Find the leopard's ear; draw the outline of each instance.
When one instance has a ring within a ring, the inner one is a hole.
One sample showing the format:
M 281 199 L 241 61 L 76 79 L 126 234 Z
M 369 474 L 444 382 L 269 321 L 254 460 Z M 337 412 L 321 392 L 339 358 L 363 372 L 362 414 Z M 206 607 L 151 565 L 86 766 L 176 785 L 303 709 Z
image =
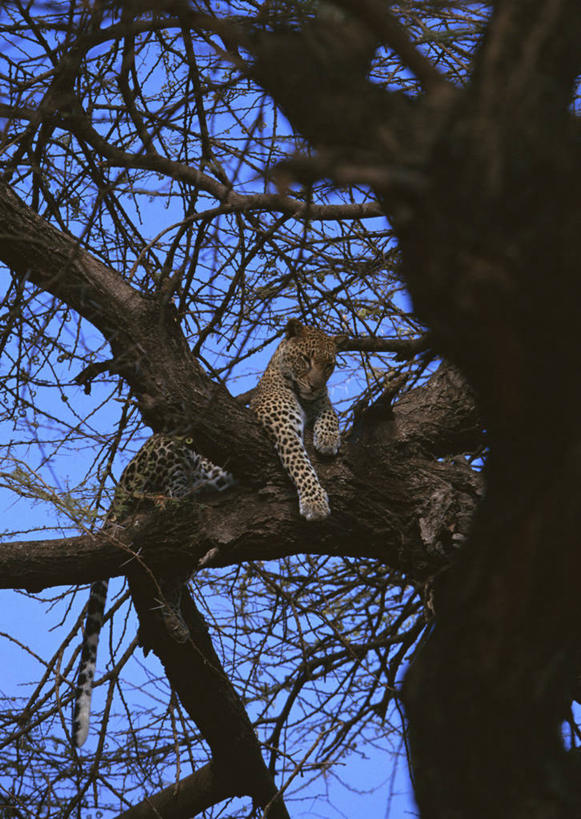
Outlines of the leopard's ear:
M 331 337 L 335 343 L 338 351 L 341 351 L 348 341 L 350 337 L 347 333 L 341 333 Z
M 302 335 L 304 327 L 300 321 L 295 318 L 293 318 L 288 321 L 285 331 L 286 333 L 286 338 L 288 339 Z

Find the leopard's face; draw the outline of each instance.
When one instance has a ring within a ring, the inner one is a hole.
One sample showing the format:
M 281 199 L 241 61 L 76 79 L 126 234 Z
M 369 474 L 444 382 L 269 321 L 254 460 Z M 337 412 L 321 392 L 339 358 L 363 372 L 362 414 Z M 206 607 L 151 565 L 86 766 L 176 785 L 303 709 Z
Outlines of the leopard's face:
M 316 328 L 303 326 L 297 323 L 293 324 L 289 322 L 286 340 L 280 345 L 277 364 L 281 373 L 287 381 L 291 381 L 295 392 L 303 401 L 314 401 L 324 393 L 326 384 L 334 369 L 336 362 L 337 347 L 334 339 Z

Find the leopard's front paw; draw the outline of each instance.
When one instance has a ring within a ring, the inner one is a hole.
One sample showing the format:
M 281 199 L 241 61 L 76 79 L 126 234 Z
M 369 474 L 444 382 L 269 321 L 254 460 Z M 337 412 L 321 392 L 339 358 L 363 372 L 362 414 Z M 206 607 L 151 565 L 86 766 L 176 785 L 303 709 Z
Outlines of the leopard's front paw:
M 320 520 L 324 519 L 330 515 L 330 508 L 327 494 L 321 486 L 320 491 L 316 496 L 309 497 L 301 496 L 299 501 L 300 515 L 309 521 Z
M 314 424 L 313 433 L 313 443 L 316 451 L 324 455 L 336 455 L 339 449 L 341 441 L 338 425 L 336 417 L 320 416 Z
M 314 434 L 313 441 L 315 449 L 320 453 L 324 455 L 336 455 L 339 450 L 341 441 L 339 433 L 327 433 L 318 431 Z

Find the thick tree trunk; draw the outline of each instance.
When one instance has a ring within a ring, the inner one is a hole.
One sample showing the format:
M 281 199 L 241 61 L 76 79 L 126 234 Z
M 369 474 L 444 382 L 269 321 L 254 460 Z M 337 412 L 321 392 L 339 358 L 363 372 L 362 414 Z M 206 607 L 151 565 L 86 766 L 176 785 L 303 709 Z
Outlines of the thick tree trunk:
M 490 439 L 486 499 L 477 516 L 470 544 L 450 573 L 440 598 L 437 626 L 408 677 L 406 695 L 418 799 L 423 817 L 465 816 L 478 817 L 576 817 L 581 815 L 581 787 L 562 744 L 560 726 L 570 703 L 581 635 L 581 601 L 576 582 L 581 569 L 578 453 L 581 357 L 577 340 L 578 214 L 579 164 L 566 107 L 573 71 L 567 3 L 549 24 L 549 3 L 499 4 L 467 103 L 455 112 L 429 163 L 430 186 L 414 219 L 400 234 L 407 275 L 421 315 L 430 323 L 441 347 L 462 368 L 476 389 Z M 503 50 L 507 61 L 500 72 L 493 49 Z M 525 42 L 532 51 L 526 58 L 518 53 Z
M 447 84 L 398 27 L 380 0 L 340 0 L 359 20 L 268 35 L 243 44 L 257 52 L 254 74 L 319 151 L 315 159 L 290 161 L 286 166 L 308 181 L 324 174 L 342 183 L 361 182 L 374 186 L 399 236 L 405 274 L 419 315 L 430 325 L 434 347 L 459 366 L 478 396 L 490 444 L 487 495 L 462 556 L 437 585 L 437 623 L 408 675 L 405 692 L 417 796 L 423 818 L 552 819 L 581 816 L 578 778 L 559 738 L 579 658 L 581 599 L 576 585 L 580 567 L 579 432 L 581 350 L 578 341 L 577 266 L 579 165 L 568 106 L 578 63 L 581 18 L 577 0 L 498 0 L 470 82 L 462 89 Z M 126 560 L 141 546 L 141 561 L 153 569 L 170 554 L 176 566 L 192 567 L 209 552 L 214 565 L 299 551 L 373 555 L 421 582 L 442 568 L 466 534 L 479 482 L 465 466 L 436 460 L 459 451 L 475 429 L 472 409 L 446 432 L 425 409 L 431 386 L 399 401 L 393 414 L 383 400 L 362 417 L 337 462 L 316 464 L 335 512 L 329 521 L 310 527 L 297 519 L 295 494 L 285 481 L 267 438 L 247 411 L 208 379 L 190 354 L 168 304 L 146 300 L 64 234 L 49 227 L 0 182 L 1 258 L 23 279 L 55 295 L 96 325 L 112 345 L 111 370 L 126 379 L 137 397 L 145 421 L 157 430 L 184 424 L 194 433 L 203 453 L 234 471 L 241 487 L 192 514 L 157 512 L 145 527 L 119 534 L 119 544 L 68 539 L 43 550 L 44 544 L 6 544 L 1 558 L 5 584 L 32 587 L 87 580 L 127 569 Z M 379 39 L 393 49 L 424 84 L 427 96 L 411 100 L 366 81 L 367 64 Z M 185 675 L 174 647 L 150 635 L 170 674 Z M 114 156 L 102 139 L 99 146 L 111 162 L 134 162 L 122 152 Z M 221 718 L 218 707 L 205 730 L 216 738 Z M 252 736 L 246 735 L 258 780 L 261 774 Z M 249 727 L 235 706 L 229 712 L 243 733 Z M 184 548 L 181 541 L 194 520 L 197 533 Z M 71 118 L 88 142 L 99 137 Z M 272 793 L 272 783 L 266 783 L 262 801 Z
M 461 368 L 477 392 L 491 449 L 487 470 L 488 492 L 467 547 L 438 590 L 436 626 L 408 675 L 405 692 L 417 796 L 422 816 L 431 819 L 581 816 L 580 790 L 559 734 L 569 701 L 581 635 L 579 474 L 580 349 L 578 341 L 578 192 L 581 188 L 577 147 L 568 107 L 579 64 L 580 14 L 575 0 L 507 0 L 497 3 L 469 85 L 460 91 L 439 81 L 381 3 L 344 1 L 359 23 L 316 25 L 306 32 L 265 35 L 256 45 L 255 75 L 320 153 L 312 160 L 290 160 L 288 168 L 304 179 L 325 175 L 374 185 L 399 236 L 405 274 L 419 315 L 432 328 L 434 345 Z M 367 82 L 364 56 L 370 54 L 370 36 L 392 46 L 425 85 L 427 96 L 407 102 Z M 298 64 L 304 81 L 298 96 L 290 79 Z M 276 52 L 284 48 L 284 70 L 276 68 Z M 349 127 L 343 132 L 338 125 L 344 113 Z

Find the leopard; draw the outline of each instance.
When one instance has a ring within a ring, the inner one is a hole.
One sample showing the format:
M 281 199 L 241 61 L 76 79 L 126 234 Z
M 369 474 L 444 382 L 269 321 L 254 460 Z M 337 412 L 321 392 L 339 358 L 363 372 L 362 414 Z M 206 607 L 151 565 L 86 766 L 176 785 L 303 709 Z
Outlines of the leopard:
M 145 443 L 125 468 L 116 487 L 111 505 L 105 517 L 101 532 L 107 534 L 114 534 L 115 528 L 123 525 L 130 516 L 150 510 L 169 501 L 197 495 L 207 491 L 224 491 L 235 483 L 233 476 L 198 453 L 192 437 L 179 434 L 155 433 Z M 72 743 L 78 748 L 84 744 L 88 736 L 90 719 L 90 709 L 100 633 L 103 623 L 108 590 L 108 580 L 100 580 L 93 583 L 90 588 L 84 632 L 73 706 Z
M 250 408 L 270 435 L 284 469 L 297 489 L 300 515 L 308 521 L 320 521 L 331 515 L 328 494 L 321 484 L 305 448 L 304 440 L 305 424 L 312 424 L 314 449 L 324 456 L 337 456 L 341 442 L 338 417 L 329 399 L 327 383 L 335 368 L 339 336 L 329 336 L 318 328 L 302 324 L 299 319 L 291 318 L 286 325 L 285 336 L 276 349 L 250 400 Z
M 282 464 L 297 489 L 300 515 L 308 521 L 320 521 L 330 516 L 329 499 L 308 456 L 304 443 L 305 424 L 312 424 L 314 449 L 324 456 L 337 455 L 341 443 L 338 418 L 329 399 L 327 382 L 335 367 L 338 336 L 328 336 L 318 328 L 304 325 L 297 319 L 289 319 L 285 329 L 285 337 L 277 347 L 253 393 L 250 408 L 271 437 Z M 123 471 L 101 531 L 112 535 L 129 517 L 172 499 L 178 499 L 208 491 L 224 491 L 236 483 L 232 474 L 198 454 L 192 437 L 168 433 L 155 433 L 149 438 Z M 103 624 L 108 588 L 108 580 L 99 580 L 91 584 L 74 701 L 72 739 L 75 747 L 82 747 L 88 736 L 92 693 L 100 631 Z

